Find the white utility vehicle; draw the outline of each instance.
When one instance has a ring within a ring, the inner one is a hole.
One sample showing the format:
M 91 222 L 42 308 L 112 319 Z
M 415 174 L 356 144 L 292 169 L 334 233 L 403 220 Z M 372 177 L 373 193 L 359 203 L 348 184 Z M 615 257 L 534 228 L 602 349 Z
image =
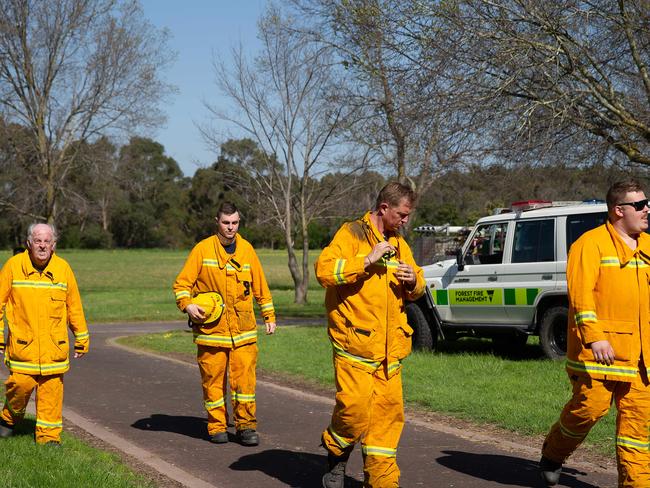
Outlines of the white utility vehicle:
M 539 335 L 541 348 L 547 357 L 557 359 L 564 357 L 566 350 L 567 316 L 568 310 L 566 274 L 566 263 L 568 250 L 572 243 L 586 231 L 603 224 L 607 217 L 606 204 L 599 202 L 555 202 L 536 200 L 516 203 L 504 212 L 479 219 L 463 246 L 457 252 L 456 259 L 445 260 L 423 267 L 428 290 L 421 299 L 407 305 L 407 320 L 414 330 L 413 343 L 415 348 L 433 349 L 439 338 L 452 340 L 462 336 L 489 337 L 496 341 L 513 346 L 525 344 L 529 335 Z

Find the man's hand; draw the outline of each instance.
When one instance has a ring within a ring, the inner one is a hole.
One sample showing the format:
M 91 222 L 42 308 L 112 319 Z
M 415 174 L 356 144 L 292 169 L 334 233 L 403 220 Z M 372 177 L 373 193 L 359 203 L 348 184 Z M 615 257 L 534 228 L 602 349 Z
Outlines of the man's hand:
M 415 272 L 411 266 L 401 261 L 399 265 L 396 272 L 396 277 L 404 284 L 409 288 L 413 288 L 415 286 L 417 277 Z
M 198 305 L 192 303 L 186 306 L 185 311 L 188 315 L 193 323 L 202 323 L 206 318 L 204 314 L 205 310 Z
M 266 324 L 266 333 L 267 335 L 271 335 L 274 334 L 276 327 L 276 323 L 274 322 L 269 322 L 267 323 Z
M 76 359 L 81 358 L 86 354 L 83 352 L 79 352 L 75 351 L 74 354 L 74 358 Z
M 614 358 L 615 354 L 613 349 L 610 344 L 606 339 L 601 341 L 597 341 L 590 344 L 595 360 L 600 364 L 610 365 L 614 363 Z
M 387 241 L 381 241 L 375 245 L 371 251 L 366 257 L 364 262 L 366 268 L 372 264 L 376 263 L 383 255 L 387 253 L 391 253 L 395 252 L 395 248 Z

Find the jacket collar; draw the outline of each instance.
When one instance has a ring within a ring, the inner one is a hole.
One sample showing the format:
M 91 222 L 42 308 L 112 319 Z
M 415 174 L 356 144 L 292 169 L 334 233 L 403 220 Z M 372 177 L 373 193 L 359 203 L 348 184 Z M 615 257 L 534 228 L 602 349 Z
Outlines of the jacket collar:
M 616 250 L 619 261 L 623 266 L 625 265 L 634 258 L 639 258 L 649 264 L 650 264 L 650 236 L 644 232 L 641 233 L 637 241 L 637 247 L 634 251 L 625 243 L 611 223 L 607 220 L 606 224 L 606 228 L 609 233 Z
M 391 231 L 387 231 L 384 236 L 375 226 L 370 218 L 371 211 L 368 211 L 361 219 L 366 237 L 371 246 L 373 246 L 379 242 L 386 240 L 392 244 L 397 250 L 397 255 L 399 256 L 400 247 L 399 234 L 398 232 Z
M 21 256 L 21 265 L 23 272 L 25 276 L 29 276 L 33 274 L 42 274 L 46 276 L 54 282 L 55 280 L 52 264 L 55 259 L 55 253 L 53 252 L 47 265 L 42 271 L 40 271 L 34 267 L 29 254 L 29 250 L 25 250 Z
M 228 263 L 240 272 L 241 270 L 241 264 L 238 255 L 241 248 L 241 236 L 237 233 L 235 236 L 235 252 L 232 254 L 228 254 L 216 235 L 214 237 L 214 246 L 219 268 L 221 269 L 225 268 L 226 264 Z

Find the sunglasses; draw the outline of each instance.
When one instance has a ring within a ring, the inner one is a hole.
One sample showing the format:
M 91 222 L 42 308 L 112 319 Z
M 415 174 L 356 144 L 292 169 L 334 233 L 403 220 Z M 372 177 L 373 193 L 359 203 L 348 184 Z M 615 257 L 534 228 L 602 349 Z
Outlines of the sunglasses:
M 636 211 L 640 211 L 644 209 L 648 205 L 649 201 L 648 199 L 644 199 L 639 201 L 634 202 L 630 202 L 620 203 L 616 205 L 618 206 L 632 206 Z

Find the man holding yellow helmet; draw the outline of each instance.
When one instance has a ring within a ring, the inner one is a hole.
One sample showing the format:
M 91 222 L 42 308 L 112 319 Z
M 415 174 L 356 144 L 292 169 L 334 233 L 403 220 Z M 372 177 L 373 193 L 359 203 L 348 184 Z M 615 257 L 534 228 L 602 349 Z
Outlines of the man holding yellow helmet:
M 173 285 L 177 305 L 181 311 L 187 313 L 194 331 L 194 341 L 197 345 L 197 360 L 201 374 L 205 407 L 208 413 L 208 432 L 211 442 L 222 444 L 228 442 L 225 399 L 226 395 L 226 373 L 230 384 L 235 426 L 238 440 L 245 445 L 256 445 L 260 442 L 257 430 L 255 397 L 257 349 L 257 331 L 253 305 L 253 296 L 259 305 L 266 327 L 266 334 L 273 334 L 275 330 L 275 313 L 271 295 L 259 260 L 251 244 L 238 234 L 240 215 L 234 204 L 224 201 L 217 213 L 217 234 L 202 240 L 192 250 L 184 266 Z

